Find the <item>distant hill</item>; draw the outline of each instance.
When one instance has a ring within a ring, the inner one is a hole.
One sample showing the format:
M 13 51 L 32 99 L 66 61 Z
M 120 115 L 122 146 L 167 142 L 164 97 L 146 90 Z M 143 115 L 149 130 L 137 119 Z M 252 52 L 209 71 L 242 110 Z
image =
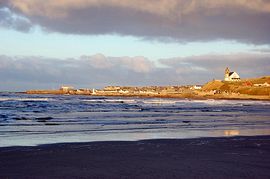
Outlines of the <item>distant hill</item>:
M 266 85 L 268 84 L 270 85 L 270 76 L 265 76 L 263 77 L 257 78 L 243 79 L 240 81 L 236 82 L 232 82 L 216 80 L 211 81 L 207 83 L 203 86 L 202 90 L 206 91 L 210 91 L 214 90 L 222 92 L 230 92 L 243 94 L 254 95 L 270 95 L 270 86 L 268 86 Z

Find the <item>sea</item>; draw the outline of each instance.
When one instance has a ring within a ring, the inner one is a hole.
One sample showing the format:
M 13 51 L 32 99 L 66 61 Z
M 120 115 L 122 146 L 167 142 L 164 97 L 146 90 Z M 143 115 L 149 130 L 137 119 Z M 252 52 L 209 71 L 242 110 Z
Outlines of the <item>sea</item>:
M 262 135 L 270 135 L 270 101 L 234 100 L 204 100 L 182 99 L 152 98 L 128 97 L 110 97 L 70 95 L 31 95 L 19 93 L 12 93 L 2 92 L 0 95 L 0 147 L 11 146 L 33 146 L 43 144 L 78 142 L 107 141 L 132 141 L 148 139 L 178 139 L 189 138 L 212 137 L 249 136 Z

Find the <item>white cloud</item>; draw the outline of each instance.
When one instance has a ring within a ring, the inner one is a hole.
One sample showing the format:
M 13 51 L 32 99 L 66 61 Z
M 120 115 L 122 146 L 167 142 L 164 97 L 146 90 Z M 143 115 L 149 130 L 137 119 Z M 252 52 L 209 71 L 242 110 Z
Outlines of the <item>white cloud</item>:
M 212 79 L 222 79 L 225 67 L 229 66 L 232 71 L 237 71 L 242 78 L 256 77 L 269 75 L 270 67 L 270 54 L 242 54 L 220 55 L 208 55 L 183 58 L 163 59 L 159 61 L 167 67 L 159 68 L 154 62 L 143 57 L 107 57 L 100 54 L 91 56 L 83 56 L 77 59 L 52 59 L 41 57 L 16 57 L 0 56 L 0 80 L 2 84 L 0 90 L 20 90 L 46 88 L 50 89 L 53 87 L 55 88 L 63 84 L 68 84 L 77 87 L 99 88 L 109 85 L 141 86 L 152 85 L 172 85 L 195 84 L 203 84 Z M 105 68 L 101 68 L 100 58 L 106 62 L 104 67 Z M 105 65 L 110 64 L 110 66 Z

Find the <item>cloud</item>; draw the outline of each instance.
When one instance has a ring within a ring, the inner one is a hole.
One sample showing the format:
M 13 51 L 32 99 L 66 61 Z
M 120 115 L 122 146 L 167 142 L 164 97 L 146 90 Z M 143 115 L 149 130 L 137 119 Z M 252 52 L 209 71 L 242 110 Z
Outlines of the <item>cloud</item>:
M 156 67 L 153 62 L 144 57 L 106 57 L 101 54 L 90 56 L 83 56 L 77 59 L 55 59 L 40 57 L 34 57 L 30 56 L 26 57 L 20 57 L 0 56 L 0 79 L 1 83 L 0 90 L 10 90 L 14 84 L 27 84 L 17 88 L 22 90 L 41 87 L 54 88 L 59 86 L 62 84 L 66 84 L 73 85 L 77 87 L 103 87 L 107 85 L 143 85 L 152 84 L 151 79 L 153 76 L 149 74 L 154 72 Z
M 160 59 L 160 63 L 169 67 L 175 70 L 180 74 L 189 74 L 191 79 L 197 76 L 199 80 L 200 79 L 209 79 L 210 77 L 218 79 L 223 79 L 223 72 L 226 67 L 230 67 L 231 71 L 236 71 L 244 78 L 256 77 L 269 75 L 270 68 L 269 64 L 270 64 L 270 54 L 262 54 L 242 53 L 244 54 L 216 55 L 212 55 L 192 56 L 184 58 L 179 57 L 175 58 L 167 59 Z
M 102 54 L 95 54 L 97 55 L 89 56 L 82 56 L 81 59 L 86 61 L 93 67 L 98 69 L 102 69 L 106 70 L 117 67 L 118 68 L 122 68 L 127 69 L 134 72 L 141 73 L 147 73 L 151 71 L 154 67 L 154 63 L 142 56 L 130 57 L 124 56 L 126 57 L 107 57 Z
M 147 73 L 151 71 L 154 67 L 154 63 L 142 56 L 130 57 L 124 56 L 126 57 L 106 57 L 102 54 L 95 54 L 97 55 L 89 56 L 82 56 L 81 59 L 84 60 L 88 61 L 89 64 L 95 68 L 100 69 L 108 69 L 117 67 L 118 68 L 125 68 L 134 72 L 143 73 Z
M 161 68 L 152 61 L 144 57 L 108 57 L 101 54 L 96 55 L 88 56 L 84 55 L 76 59 L 57 59 L 41 57 L 26 56 L 20 57 L 0 56 L 0 80 L 1 82 L 0 91 L 7 90 L 16 90 L 39 89 L 44 88 L 48 89 L 57 88 L 61 85 L 71 85 L 78 88 L 82 87 L 87 88 L 100 88 L 109 85 L 141 86 L 154 85 L 173 85 L 196 84 L 203 84 L 212 79 L 222 79 L 225 67 L 229 66 L 232 71 L 237 71 L 242 78 L 256 77 L 269 75 L 270 68 L 269 64 L 270 60 L 270 54 L 243 54 L 221 55 L 214 55 L 194 56 L 183 58 L 162 59 L 158 62 L 164 65 Z
M 270 53 L 270 47 L 266 48 L 259 48 L 253 49 L 251 50 L 255 52 L 266 53 Z
M 0 8 L 0 27 L 10 28 L 11 29 L 15 29 L 20 31 L 27 32 L 31 29 L 32 25 L 30 21 L 27 19 L 23 17 L 17 15 L 13 13 L 7 8 Z
M 30 20 L 33 24 L 37 24 L 50 31 L 72 34 L 110 34 L 129 35 L 152 39 L 171 39 L 182 42 L 199 41 L 207 41 L 225 39 L 257 44 L 269 44 L 270 40 L 269 32 L 270 26 L 270 1 L 266 0 L 236 0 L 232 1 L 224 0 L 138 0 L 135 1 L 131 0 L 68 0 L 62 1 L 48 0 L 44 1 L 38 0 L 5 0 L 5 5 L 13 12 Z

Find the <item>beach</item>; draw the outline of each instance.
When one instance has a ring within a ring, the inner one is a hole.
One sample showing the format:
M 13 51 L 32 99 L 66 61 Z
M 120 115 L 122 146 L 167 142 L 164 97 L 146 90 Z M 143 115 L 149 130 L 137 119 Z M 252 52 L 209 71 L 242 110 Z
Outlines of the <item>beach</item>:
M 198 100 L 165 98 L 109 97 L 102 97 L 79 95 L 34 95 L 14 93 L 0 93 L 0 178 L 270 178 L 270 130 L 269 111 L 270 103 L 266 101 L 240 100 Z
M 114 141 L 108 142 L 66 143 L 25 147 L 4 147 L 0 148 L 0 178 L 270 178 L 270 136 L 261 136 L 245 137 L 237 136 L 239 137 L 213 138 L 181 139 L 145 140 L 129 142 Z
M 0 179 L 59 179 L 73 178 L 122 179 L 137 178 L 142 179 L 207 178 L 247 178 L 270 179 L 270 34 L 270 0 L 237 0 L 233 1 L 219 0 L 91 0 L 0 0 Z

